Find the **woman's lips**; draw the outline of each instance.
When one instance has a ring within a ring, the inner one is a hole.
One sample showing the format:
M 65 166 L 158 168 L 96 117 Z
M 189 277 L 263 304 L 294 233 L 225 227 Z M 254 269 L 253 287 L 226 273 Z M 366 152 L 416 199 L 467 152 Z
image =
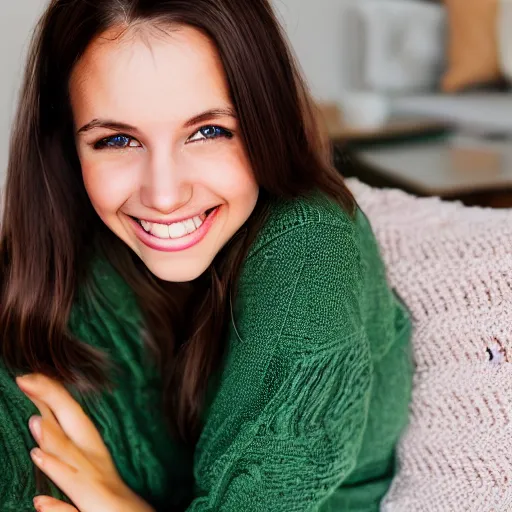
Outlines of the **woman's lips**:
M 140 222 L 131 217 L 129 219 L 133 226 L 136 235 L 141 242 L 152 249 L 165 252 L 175 252 L 185 250 L 199 243 L 206 235 L 215 221 L 221 206 L 217 206 L 205 218 L 200 226 L 190 233 L 180 235 L 178 224 L 182 224 L 187 225 L 188 220 L 181 223 L 175 223 L 169 226 L 160 224 L 152 223 L 150 228 L 155 234 L 149 233 L 142 226 Z M 171 230 L 170 233 L 164 231 L 166 228 Z M 159 238 L 158 233 L 165 236 Z M 169 238 L 173 234 L 177 237 Z M 194 220 L 190 219 L 191 223 Z M 185 227 L 180 229 L 187 229 Z

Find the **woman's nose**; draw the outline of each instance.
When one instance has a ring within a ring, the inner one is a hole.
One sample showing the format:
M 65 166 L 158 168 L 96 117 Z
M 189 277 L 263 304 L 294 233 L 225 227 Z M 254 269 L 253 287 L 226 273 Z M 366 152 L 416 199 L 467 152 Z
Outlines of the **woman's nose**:
M 145 207 L 158 211 L 163 214 L 168 214 L 178 209 L 189 202 L 192 196 L 192 185 L 178 166 L 173 164 L 171 159 L 168 158 L 164 161 L 153 161 L 148 169 L 145 170 L 145 179 L 143 180 L 140 192 L 141 201 Z

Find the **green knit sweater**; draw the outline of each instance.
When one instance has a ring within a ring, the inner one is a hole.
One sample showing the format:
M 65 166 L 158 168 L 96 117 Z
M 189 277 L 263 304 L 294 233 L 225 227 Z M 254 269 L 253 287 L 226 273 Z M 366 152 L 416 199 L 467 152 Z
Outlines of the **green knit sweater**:
M 196 512 L 376 511 L 394 473 L 394 448 L 406 422 L 411 385 L 411 369 L 409 347 L 410 323 L 405 311 L 386 284 L 385 274 L 373 234 L 364 215 L 358 211 L 355 221 L 329 200 L 318 198 L 275 204 L 268 220 L 251 249 L 243 267 L 227 342 L 227 354 L 205 413 L 202 434 L 193 454 L 174 443 L 166 430 L 160 409 L 159 378 L 143 348 L 141 316 L 133 295 L 121 278 L 106 264 L 97 265 L 93 274 L 104 296 L 76 302 L 70 321 L 71 331 L 83 341 L 106 351 L 118 370 L 113 374 L 114 390 L 95 398 L 79 397 L 85 409 L 94 420 L 111 451 L 121 475 L 132 488 L 162 511 L 184 509 Z M 30 512 L 36 484 L 28 451 L 34 446 L 26 422 L 36 410 L 17 388 L 10 373 L 0 369 L 0 511 Z

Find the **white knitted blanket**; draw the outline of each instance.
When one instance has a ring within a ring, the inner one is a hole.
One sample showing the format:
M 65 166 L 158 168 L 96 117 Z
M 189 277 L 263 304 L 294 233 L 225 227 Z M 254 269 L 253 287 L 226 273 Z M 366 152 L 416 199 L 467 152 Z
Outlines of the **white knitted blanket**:
M 382 512 L 491 512 L 512 511 L 512 211 L 465 207 L 458 203 L 443 202 L 436 198 L 416 198 L 396 190 L 376 190 L 354 180 L 346 180 L 361 207 L 369 217 L 380 245 L 391 284 L 410 309 L 414 320 L 413 348 L 416 367 L 409 425 L 398 447 L 399 471 L 382 505 Z

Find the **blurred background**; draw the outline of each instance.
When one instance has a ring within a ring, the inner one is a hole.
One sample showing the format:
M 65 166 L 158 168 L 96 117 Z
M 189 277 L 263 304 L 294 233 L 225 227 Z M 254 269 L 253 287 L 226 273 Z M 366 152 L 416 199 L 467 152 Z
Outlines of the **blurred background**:
M 450 199 L 460 199 L 469 204 L 502 207 L 512 206 L 512 95 L 509 84 L 512 77 L 512 0 L 272 0 L 312 91 L 336 151 L 336 165 L 344 175 L 354 176 L 375 186 L 395 186 L 419 195 L 437 195 Z M 3 77 L 0 83 L 0 178 L 4 178 L 9 134 L 26 49 L 32 27 L 48 0 L 18 0 L 4 3 L 0 20 L 0 62 Z

